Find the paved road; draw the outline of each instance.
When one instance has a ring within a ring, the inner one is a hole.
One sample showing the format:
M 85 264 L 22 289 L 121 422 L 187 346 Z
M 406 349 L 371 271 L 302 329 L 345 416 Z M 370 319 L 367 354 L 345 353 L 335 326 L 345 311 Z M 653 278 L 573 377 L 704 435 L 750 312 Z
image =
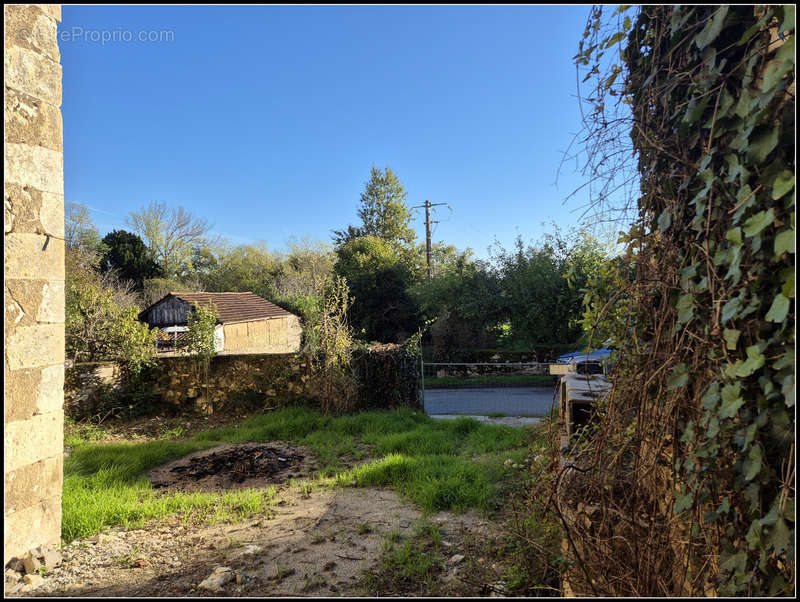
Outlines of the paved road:
M 452 389 L 426 389 L 425 394 L 425 409 L 428 414 L 459 414 L 486 415 L 490 413 L 502 413 L 508 416 L 542 416 L 547 414 L 552 407 L 554 387 L 523 387 Z

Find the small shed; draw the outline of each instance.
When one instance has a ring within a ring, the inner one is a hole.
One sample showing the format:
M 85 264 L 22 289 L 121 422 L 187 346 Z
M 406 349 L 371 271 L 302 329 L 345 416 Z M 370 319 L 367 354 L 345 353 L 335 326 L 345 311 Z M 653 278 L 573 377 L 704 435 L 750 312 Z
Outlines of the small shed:
M 216 353 L 289 353 L 299 351 L 302 331 L 299 318 L 286 310 L 251 292 L 226 292 L 218 293 L 198 292 L 190 293 L 172 292 L 139 313 L 139 320 L 159 330 L 159 348 L 172 350 L 174 342 L 179 342 L 181 335 L 187 328 L 189 312 L 194 310 L 194 305 L 204 306 L 212 303 L 217 307 L 218 317 L 215 332 Z

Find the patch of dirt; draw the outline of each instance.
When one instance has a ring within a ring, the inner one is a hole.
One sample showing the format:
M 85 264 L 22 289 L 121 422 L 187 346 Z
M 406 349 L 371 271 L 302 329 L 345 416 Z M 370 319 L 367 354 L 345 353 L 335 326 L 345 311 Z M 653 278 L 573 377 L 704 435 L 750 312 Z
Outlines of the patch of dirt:
M 227 444 L 190 454 L 151 471 L 150 479 L 154 488 L 180 489 L 186 491 L 211 491 L 265 487 L 271 484 L 287 482 L 291 478 L 309 477 L 314 467 L 312 456 L 307 448 L 280 442 L 265 443 Z
M 397 532 L 402 537 L 413 537 L 421 513 L 391 490 L 373 488 L 317 489 L 304 494 L 300 488 L 285 488 L 269 514 L 240 523 L 206 526 L 184 525 L 176 518 L 151 524 L 142 529 L 117 529 L 83 540 L 76 540 L 62 549 L 64 564 L 46 572 L 42 585 L 26 595 L 43 596 L 219 596 L 267 597 L 288 596 L 354 596 L 375 595 L 362 589 L 360 582 L 364 572 L 378 564 L 388 533 Z M 429 518 L 438 526 L 448 555 L 469 554 L 464 542 L 481 541 L 498 535 L 498 526 L 473 512 L 457 515 L 444 511 Z M 481 584 L 469 585 L 468 562 L 461 562 L 443 575 L 443 590 L 452 595 L 481 595 Z M 200 586 L 212 582 L 211 590 Z M 487 563 L 482 557 L 475 562 Z

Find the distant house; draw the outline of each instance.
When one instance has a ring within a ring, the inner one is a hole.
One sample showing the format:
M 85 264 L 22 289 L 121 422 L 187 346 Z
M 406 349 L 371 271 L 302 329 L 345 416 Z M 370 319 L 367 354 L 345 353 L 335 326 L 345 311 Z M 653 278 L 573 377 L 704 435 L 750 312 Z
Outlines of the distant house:
M 139 313 L 139 320 L 159 330 L 157 344 L 161 351 L 173 351 L 187 329 L 187 317 L 196 304 L 203 306 L 213 302 L 217 309 L 218 317 L 215 333 L 216 353 L 287 353 L 299 351 L 302 333 L 299 317 L 251 292 L 195 293 L 172 292 Z

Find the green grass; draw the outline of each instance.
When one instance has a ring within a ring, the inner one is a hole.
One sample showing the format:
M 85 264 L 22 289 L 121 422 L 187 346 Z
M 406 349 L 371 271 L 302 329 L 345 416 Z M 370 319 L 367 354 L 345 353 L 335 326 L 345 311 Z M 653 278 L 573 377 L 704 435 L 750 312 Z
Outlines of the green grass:
M 553 384 L 553 376 L 545 374 L 523 375 L 514 374 L 512 375 L 499 375 L 472 377 L 425 377 L 424 382 L 425 388 L 433 388 L 460 385 L 513 385 L 538 384 L 542 383 Z
M 419 522 L 413 536 L 406 541 L 394 530 L 386 539 L 379 564 L 374 568 L 364 572 L 360 584 L 366 595 L 378 596 L 393 595 L 415 595 L 434 596 L 442 594 L 439 576 L 443 570 L 444 560 L 442 553 L 441 535 L 437 527 L 424 518 Z
M 223 493 L 161 493 L 152 488 L 146 474 L 152 468 L 197 450 L 213 447 L 213 443 L 157 441 L 137 444 L 126 443 L 102 445 L 91 443 L 79 443 L 65 461 L 62 506 L 62 538 L 67 542 L 92 535 L 109 526 L 139 527 L 147 520 L 176 514 L 187 520 L 210 522 L 241 518 L 266 510 L 275 493 L 275 488 L 260 490 L 240 490 Z
M 73 450 L 65 461 L 62 538 L 67 542 L 92 535 L 107 526 L 139 526 L 149 519 L 178 514 L 185 520 L 212 522 L 238 519 L 268 510 L 276 490 L 239 490 L 227 493 L 170 493 L 153 490 L 146 476 L 150 469 L 195 451 L 226 443 L 283 441 L 308 447 L 315 454 L 320 470 L 316 484 L 388 486 L 406 495 L 428 512 L 450 509 L 493 508 L 509 458 L 518 463 L 525 454 L 528 435 L 523 429 L 480 423 L 465 416 L 454 420 L 434 420 L 422 412 L 409 409 L 373 411 L 335 417 L 325 416 L 310 407 L 290 407 L 246 419 L 238 426 L 207 430 L 182 441 L 162 440 L 139 443 L 98 444 L 93 433 L 83 439 L 76 435 L 69 440 Z

